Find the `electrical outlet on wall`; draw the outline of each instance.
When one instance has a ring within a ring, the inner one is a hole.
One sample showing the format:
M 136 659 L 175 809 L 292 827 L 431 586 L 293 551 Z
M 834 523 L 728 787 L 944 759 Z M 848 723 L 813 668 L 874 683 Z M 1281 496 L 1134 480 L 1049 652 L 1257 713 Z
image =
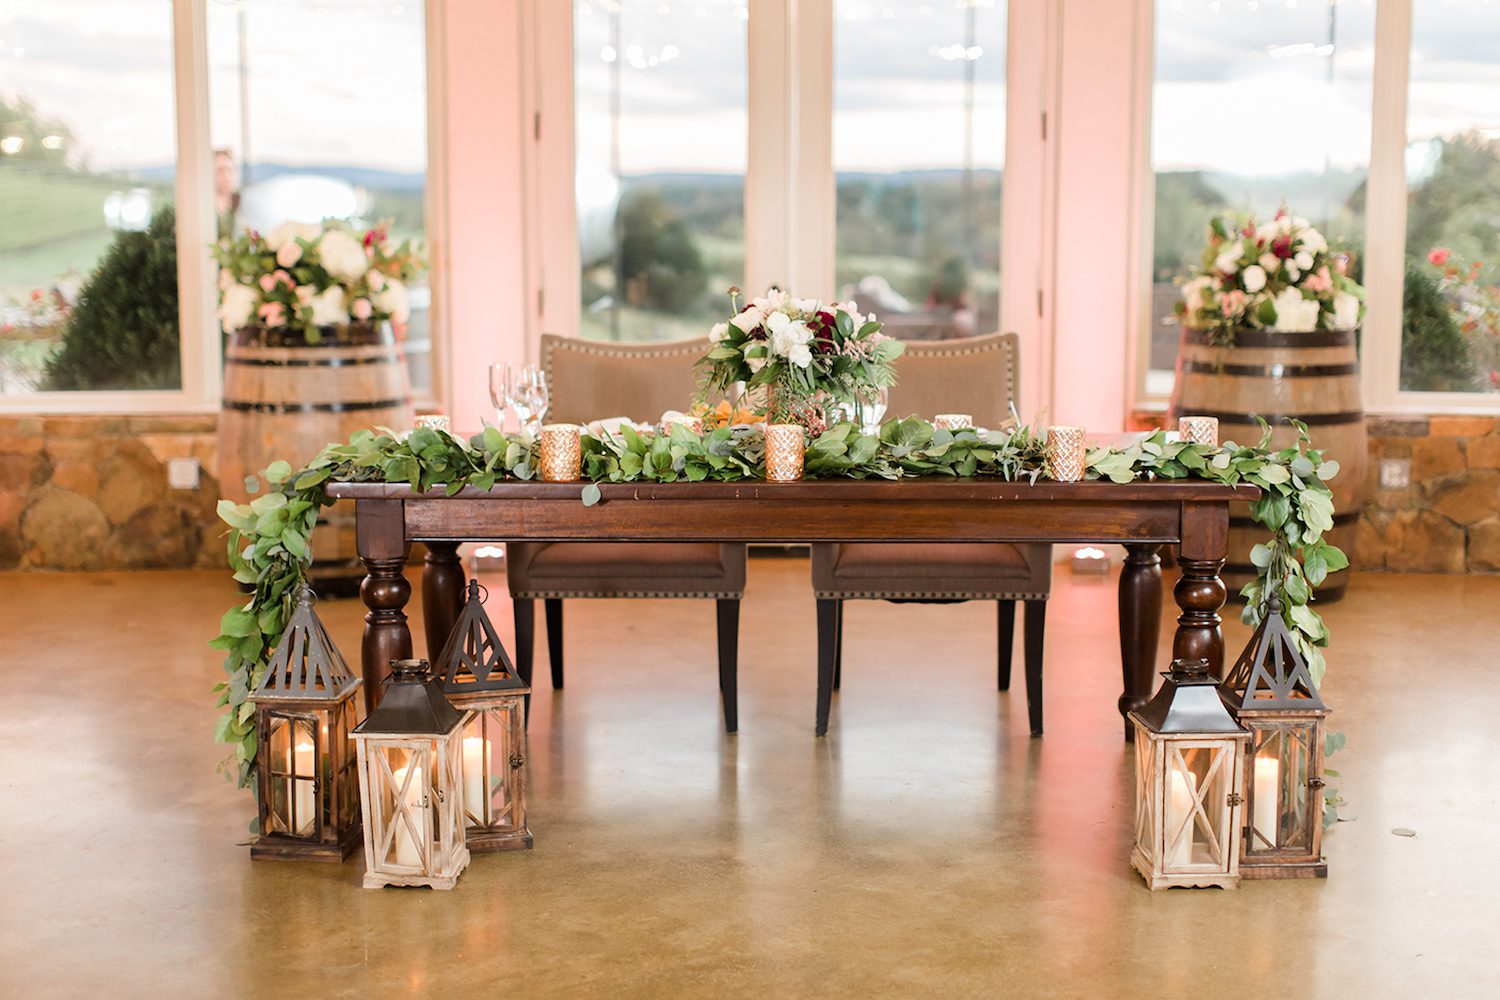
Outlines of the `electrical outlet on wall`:
M 170 488 L 180 490 L 198 490 L 200 483 L 200 465 L 197 458 L 189 457 L 179 457 L 168 459 L 168 480 Z
M 1380 489 L 1395 490 L 1408 488 L 1410 484 L 1410 460 L 1405 458 L 1390 458 L 1380 460 Z

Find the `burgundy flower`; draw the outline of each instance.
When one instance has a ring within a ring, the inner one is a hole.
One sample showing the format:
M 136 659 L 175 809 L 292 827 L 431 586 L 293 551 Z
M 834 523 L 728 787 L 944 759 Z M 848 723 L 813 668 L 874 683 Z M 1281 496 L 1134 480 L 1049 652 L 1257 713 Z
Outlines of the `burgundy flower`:
M 1272 242 L 1272 253 L 1280 259 L 1288 259 L 1293 256 L 1292 245 L 1292 239 L 1290 235 L 1283 235 Z

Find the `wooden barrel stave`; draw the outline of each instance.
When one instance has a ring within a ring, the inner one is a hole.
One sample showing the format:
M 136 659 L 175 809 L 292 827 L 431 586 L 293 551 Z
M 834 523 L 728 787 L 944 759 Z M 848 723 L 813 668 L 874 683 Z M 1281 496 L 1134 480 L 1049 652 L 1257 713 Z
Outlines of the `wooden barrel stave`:
M 1272 448 L 1295 444 L 1296 432 L 1284 419 L 1291 416 L 1306 422 L 1314 446 L 1340 463 L 1341 471 L 1330 484 L 1336 508 L 1335 527 L 1326 537 L 1355 559 L 1355 531 L 1362 500 L 1368 456 L 1354 331 L 1320 331 L 1306 335 L 1244 330 L 1237 335 L 1235 346 L 1225 348 L 1208 343 L 1204 332 L 1184 328 L 1178 359 L 1177 378 L 1170 412 L 1173 421 L 1182 414 L 1206 414 L 1220 419 L 1220 440 L 1256 445 L 1263 434 L 1253 415 L 1259 415 L 1273 424 Z M 1223 575 L 1231 596 L 1257 574 L 1247 559 L 1250 547 L 1265 539 L 1266 531 L 1250 518 L 1248 504 L 1232 503 L 1228 558 Z M 1317 592 L 1320 600 L 1339 600 L 1348 584 L 1348 570 L 1330 575 Z
M 224 495 L 242 502 L 251 499 L 243 481 L 279 458 L 297 465 L 309 460 L 329 442 L 344 441 L 356 430 L 381 426 L 402 429 L 412 425 L 412 409 L 404 359 L 387 326 L 328 330 L 318 345 L 279 343 L 265 331 L 252 328 L 235 333 L 225 351 L 223 406 L 219 423 L 219 476 Z M 351 593 L 364 574 L 355 549 L 353 504 L 343 502 L 322 509 L 309 546 L 315 562 L 311 574 L 320 593 Z

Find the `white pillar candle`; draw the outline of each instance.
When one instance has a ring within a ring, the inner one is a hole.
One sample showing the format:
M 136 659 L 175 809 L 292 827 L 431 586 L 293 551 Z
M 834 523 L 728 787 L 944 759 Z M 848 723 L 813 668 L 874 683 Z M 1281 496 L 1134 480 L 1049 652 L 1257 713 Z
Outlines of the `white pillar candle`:
M 398 769 L 393 772 L 393 791 L 396 796 L 401 796 L 408 771 L 413 771 L 412 778 L 405 791 L 403 800 L 407 807 L 406 811 L 417 828 L 422 839 L 426 839 L 430 824 L 427 806 L 422 805 L 426 795 L 426 785 L 424 769 L 415 765 Z M 423 852 L 397 809 L 392 809 L 391 820 L 397 827 L 395 838 L 395 861 L 398 865 L 423 868 Z
M 1181 839 L 1174 843 L 1171 838 L 1176 837 L 1186 818 L 1192 814 L 1196 807 L 1196 776 L 1190 772 L 1184 773 L 1174 767 L 1169 774 L 1169 791 L 1166 821 L 1166 835 L 1167 839 L 1165 864 L 1171 868 L 1191 864 L 1194 822 L 1189 821 L 1182 832 Z
M 288 771 L 294 772 L 296 777 L 287 779 L 289 800 L 293 805 L 293 815 L 288 819 L 294 826 L 290 831 L 293 835 L 302 836 L 314 831 L 316 817 L 315 772 L 316 762 L 314 746 L 311 742 L 300 742 L 295 745 Z
M 468 736 L 462 740 L 464 789 L 464 806 L 472 821 L 482 825 L 486 824 L 488 819 L 485 807 L 485 786 L 486 782 L 485 765 L 489 756 L 487 741 L 481 736 Z
M 1278 758 L 1272 756 L 1262 757 L 1255 757 L 1253 795 L 1254 801 L 1252 829 L 1263 835 L 1268 845 L 1252 835 L 1250 849 L 1276 848 L 1279 835 L 1278 806 L 1280 783 L 1280 770 Z

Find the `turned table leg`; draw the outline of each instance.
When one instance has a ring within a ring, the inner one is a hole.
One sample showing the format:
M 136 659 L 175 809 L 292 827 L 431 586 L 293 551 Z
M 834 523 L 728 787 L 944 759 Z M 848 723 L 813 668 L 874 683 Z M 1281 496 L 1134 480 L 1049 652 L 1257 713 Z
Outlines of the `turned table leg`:
M 1123 692 L 1117 703 L 1122 716 L 1141 707 L 1151 696 L 1153 675 L 1157 667 L 1156 661 L 1162 600 L 1162 580 L 1159 544 L 1126 544 L 1127 553 L 1120 579 L 1118 599 Z M 1124 727 L 1126 741 L 1133 740 L 1134 730 L 1127 717 Z
M 462 563 L 457 552 L 459 543 L 428 541 L 422 580 L 422 599 L 427 657 L 434 664 L 461 612 L 465 597 L 465 578 Z
M 1226 589 L 1218 575 L 1226 560 L 1228 529 L 1228 504 L 1197 504 L 1184 506 L 1181 553 L 1179 559 L 1181 575 L 1174 589 L 1174 596 L 1181 611 L 1173 645 L 1173 656 L 1177 659 L 1207 659 L 1212 674 L 1222 678 L 1224 670 L 1224 644 L 1218 611 L 1226 601 Z
M 391 660 L 412 657 L 412 639 L 404 610 L 412 589 L 403 574 L 409 549 L 404 533 L 404 509 L 400 500 L 359 500 L 356 504 L 356 532 L 358 552 L 368 571 L 359 591 L 367 609 L 362 645 L 362 671 L 366 712 L 371 711 L 380 701 Z

